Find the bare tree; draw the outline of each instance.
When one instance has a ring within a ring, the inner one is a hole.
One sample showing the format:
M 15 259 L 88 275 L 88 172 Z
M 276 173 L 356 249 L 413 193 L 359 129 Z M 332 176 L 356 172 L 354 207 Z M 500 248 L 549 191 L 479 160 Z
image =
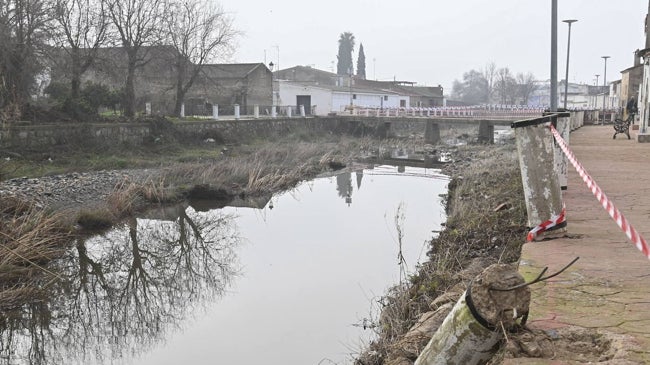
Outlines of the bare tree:
M 505 104 L 513 104 L 516 96 L 517 87 L 516 81 L 512 75 L 508 67 L 504 67 L 497 70 L 496 75 L 496 82 L 495 86 L 496 90 L 500 103 Z
M 491 101 L 494 95 L 495 89 L 495 83 L 497 71 L 497 67 L 495 63 L 491 61 L 485 65 L 485 67 L 482 73 L 483 77 L 486 82 L 486 93 L 487 91 L 486 99 L 487 103 Z
M 149 61 L 146 47 L 158 44 L 162 38 L 162 20 L 167 14 L 167 2 L 163 0 L 108 0 L 108 13 L 127 56 L 127 64 L 124 97 L 124 111 L 126 116 L 132 117 L 135 113 L 135 71 L 144 65 Z
M 225 13 L 221 7 L 204 0 L 186 0 L 188 1 L 172 3 L 170 10 L 170 15 L 167 20 L 168 39 L 177 52 L 175 64 L 176 74 L 176 98 L 174 108 L 174 114 L 180 117 L 181 107 L 187 92 L 192 86 L 201 70 L 203 65 L 214 60 L 227 57 L 232 53 L 235 39 L 240 33 L 233 28 L 232 18 Z
M 9 105 L 14 105 L 20 111 L 29 98 L 35 84 L 35 78 L 41 70 L 40 56 L 48 39 L 49 31 L 50 15 L 48 11 L 51 7 L 47 0 L 2 0 L 0 4 L 0 107 L 4 108 Z
M 519 91 L 519 95 L 521 98 L 522 104 L 527 105 L 531 94 L 535 91 L 537 87 L 535 83 L 535 76 L 529 72 L 525 74 L 523 73 L 518 73 L 516 77 L 517 82 Z
M 53 15 L 58 28 L 55 34 L 55 40 L 60 49 L 67 55 L 68 66 L 71 82 L 70 96 L 75 100 L 79 97 L 81 77 L 94 62 L 97 56 L 98 49 L 106 43 L 109 20 L 106 14 L 106 0 L 55 0 Z

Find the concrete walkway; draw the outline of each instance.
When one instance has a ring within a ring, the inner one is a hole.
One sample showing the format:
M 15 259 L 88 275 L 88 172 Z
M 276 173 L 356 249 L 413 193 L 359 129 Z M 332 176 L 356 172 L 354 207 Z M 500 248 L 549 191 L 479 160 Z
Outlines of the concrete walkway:
M 568 271 L 548 281 L 531 286 L 533 295 L 528 323 L 532 328 L 551 329 L 573 326 L 596 329 L 630 336 L 622 358 L 612 360 L 607 364 L 650 364 L 650 261 L 627 238 L 599 203 L 571 165 L 569 165 L 569 182 L 563 198 L 567 209 L 568 237 L 525 244 L 522 253 L 521 271 L 529 281 L 548 265 L 548 273 L 556 272 L 576 257 L 581 257 Z M 580 162 L 609 198 L 646 240 L 650 240 L 650 143 L 636 143 L 634 131 L 630 140 L 623 134 L 612 140 L 613 126 L 585 126 L 573 132 L 570 137 L 570 146 Z M 578 362 L 561 359 L 539 361 L 534 360 L 513 359 L 508 364 L 573 364 Z

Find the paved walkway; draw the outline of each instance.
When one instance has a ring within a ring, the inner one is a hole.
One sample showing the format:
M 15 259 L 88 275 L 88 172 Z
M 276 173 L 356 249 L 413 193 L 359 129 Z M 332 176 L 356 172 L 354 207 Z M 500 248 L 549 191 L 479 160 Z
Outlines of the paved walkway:
M 625 345 L 627 354 L 609 364 L 650 364 L 650 261 L 633 245 L 601 206 L 570 164 L 568 188 L 563 194 L 567 210 L 568 237 L 526 244 L 523 249 L 521 270 L 529 281 L 545 266 L 549 267 L 548 274 L 557 271 L 576 257 L 581 257 L 570 269 L 549 281 L 532 286 L 533 300 L 528 324 L 533 328 L 554 329 L 570 326 L 597 329 L 631 336 L 632 340 Z M 634 131 L 630 141 L 623 135 L 618 135 L 616 140 L 612 139 L 613 127 L 609 126 L 585 126 L 573 132 L 570 137 L 570 146 L 580 162 L 617 207 L 646 240 L 650 240 L 650 143 L 636 143 Z M 571 364 L 575 362 L 556 359 L 541 361 L 516 361 L 517 364 Z

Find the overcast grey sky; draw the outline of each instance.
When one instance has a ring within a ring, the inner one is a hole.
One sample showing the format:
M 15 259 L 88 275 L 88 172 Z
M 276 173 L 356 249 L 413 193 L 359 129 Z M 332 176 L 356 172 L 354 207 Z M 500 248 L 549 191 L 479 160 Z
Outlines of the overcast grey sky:
M 282 69 L 298 65 L 308 65 L 328 71 L 335 70 L 339 34 L 348 30 L 355 35 L 357 44 L 353 58 L 356 66 L 358 44 L 363 42 L 366 59 L 367 78 L 383 80 L 393 79 L 415 81 L 420 85 L 442 85 L 449 93 L 454 79 L 462 79 L 463 73 L 471 69 L 481 69 L 491 60 L 499 67 L 508 66 L 513 73 L 532 72 L 538 80 L 550 78 L 551 0 L 405 0 L 401 1 L 357 0 L 300 1 L 220 0 L 224 10 L 233 14 L 236 28 L 244 32 L 232 61 L 241 62 L 263 62 L 279 62 Z M 567 26 L 562 19 L 579 19 L 572 25 L 569 81 L 594 84 L 596 74 L 600 74 L 599 85 L 603 82 L 604 62 L 601 56 L 612 56 L 607 62 L 607 81 L 620 79 L 620 71 L 633 65 L 633 51 L 644 47 L 644 22 L 649 0 L 558 0 L 558 79 L 564 79 L 566 62 Z

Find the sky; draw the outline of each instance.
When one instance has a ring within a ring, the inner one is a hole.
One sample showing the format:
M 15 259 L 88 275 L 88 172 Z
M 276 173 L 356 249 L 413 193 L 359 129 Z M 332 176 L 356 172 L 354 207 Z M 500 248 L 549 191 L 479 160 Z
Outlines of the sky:
M 450 92 L 454 80 L 462 80 L 463 73 L 473 69 L 480 70 L 491 61 L 498 67 L 508 67 L 513 74 L 532 72 L 539 81 L 550 79 L 551 27 L 551 0 L 405 0 L 401 1 L 375 0 L 306 0 L 302 1 L 220 0 L 222 8 L 233 17 L 235 27 L 243 33 L 237 40 L 237 49 L 229 62 L 272 62 L 281 69 L 302 65 L 335 72 L 339 35 L 346 31 L 354 33 L 357 44 L 353 58 L 356 67 L 358 44 L 363 43 L 366 60 L 366 75 L 368 79 L 414 81 L 420 86 L 443 86 L 446 94 Z M 558 0 L 558 80 L 565 79 L 568 27 L 563 19 L 578 19 L 572 26 L 569 73 L 569 82 L 594 84 L 599 73 L 598 83 L 602 86 L 606 63 L 600 56 L 611 56 L 607 61 L 607 81 L 621 79 L 620 72 L 633 65 L 635 50 L 645 47 L 644 21 L 648 8 L 648 0 Z

